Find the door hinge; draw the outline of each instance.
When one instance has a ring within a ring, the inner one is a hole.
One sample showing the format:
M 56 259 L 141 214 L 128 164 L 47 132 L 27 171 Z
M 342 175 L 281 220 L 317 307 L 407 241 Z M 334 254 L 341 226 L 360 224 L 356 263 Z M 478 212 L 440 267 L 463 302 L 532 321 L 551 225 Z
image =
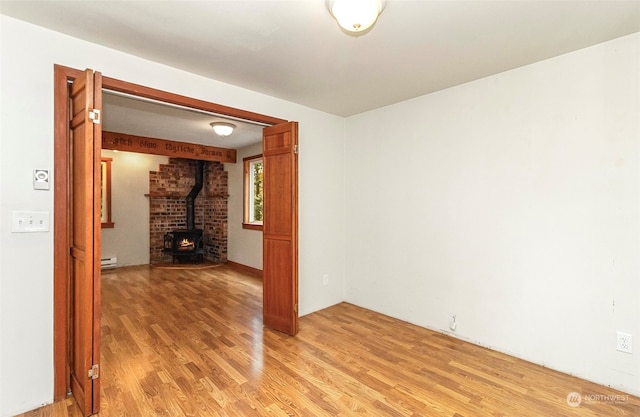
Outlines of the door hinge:
M 88 378 L 92 379 L 94 380 L 99 378 L 99 366 L 98 364 L 94 364 L 88 371 Z
M 96 109 L 94 109 L 89 112 L 89 117 L 93 122 L 95 124 L 100 124 L 100 110 Z
M 294 309 L 293 309 L 296 314 L 298 311 L 298 304 L 296 304 L 298 303 L 294 304 Z
M 296 154 L 297 156 L 298 152 L 298 145 L 296 145 L 298 144 L 294 145 L 294 154 Z

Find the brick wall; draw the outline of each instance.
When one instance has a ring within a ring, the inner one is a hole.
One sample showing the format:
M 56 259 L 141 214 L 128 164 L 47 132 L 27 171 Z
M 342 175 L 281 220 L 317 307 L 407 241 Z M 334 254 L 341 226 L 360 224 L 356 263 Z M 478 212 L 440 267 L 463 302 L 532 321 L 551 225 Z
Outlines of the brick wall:
M 228 234 L 227 230 L 228 212 L 228 174 L 224 169 L 223 163 L 209 163 L 207 173 L 204 183 L 203 191 L 208 197 L 204 202 L 203 207 L 204 233 L 208 259 L 226 262 L 227 258 L 227 242 Z
M 168 164 L 162 164 L 157 171 L 150 171 L 149 176 L 150 229 L 150 263 L 171 262 L 171 256 L 163 253 L 165 234 L 174 230 L 186 228 L 186 204 L 185 200 L 195 183 L 195 174 L 196 164 L 193 160 L 170 158 Z M 216 162 L 206 162 L 205 167 L 203 188 L 195 200 L 195 227 L 204 231 L 204 239 L 207 251 L 206 259 L 216 262 L 226 262 L 227 256 L 228 177 L 222 163 Z

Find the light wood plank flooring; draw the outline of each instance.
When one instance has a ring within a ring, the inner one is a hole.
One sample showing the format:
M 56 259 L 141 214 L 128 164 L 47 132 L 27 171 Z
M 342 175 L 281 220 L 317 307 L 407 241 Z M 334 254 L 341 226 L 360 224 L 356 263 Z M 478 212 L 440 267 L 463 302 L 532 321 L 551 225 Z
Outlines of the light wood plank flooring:
M 165 270 L 145 266 L 121 268 L 104 274 L 102 302 L 102 417 L 145 416 L 442 416 L 640 416 L 640 399 L 467 343 L 348 304 L 343 303 L 301 318 L 299 335 L 294 338 L 263 328 L 261 317 L 261 280 L 223 266 L 199 271 Z M 79 411 L 71 399 L 20 416 L 80 417 Z M 581 394 L 582 402 L 576 407 L 568 406 L 567 397 L 572 391 Z

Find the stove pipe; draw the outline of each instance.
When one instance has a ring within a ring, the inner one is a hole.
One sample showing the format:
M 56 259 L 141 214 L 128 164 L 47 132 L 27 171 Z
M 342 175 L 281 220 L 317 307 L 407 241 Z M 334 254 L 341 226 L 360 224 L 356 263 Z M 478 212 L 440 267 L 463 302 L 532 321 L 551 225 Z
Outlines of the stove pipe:
M 188 230 L 195 230 L 195 199 L 201 190 L 203 186 L 204 166 L 204 161 L 199 160 L 196 161 L 195 176 L 195 184 L 191 190 L 186 198 L 186 206 L 187 216 L 186 221 Z

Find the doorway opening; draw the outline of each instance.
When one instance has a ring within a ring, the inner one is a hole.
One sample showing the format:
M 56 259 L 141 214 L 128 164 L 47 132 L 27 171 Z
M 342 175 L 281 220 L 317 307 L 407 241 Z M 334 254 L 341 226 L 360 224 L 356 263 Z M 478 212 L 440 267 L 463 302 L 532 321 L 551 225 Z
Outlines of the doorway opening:
M 263 141 L 265 152 L 273 158 L 272 166 L 274 171 L 284 167 L 293 168 L 293 177 L 288 190 L 280 184 L 272 191 L 288 196 L 289 219 L 282 217 L 282 211 L 275 208 L 271 232 L 272 240 L 267 241 L 264 260 L 265 280 L 268 270 L 273 271 L 275 277 L 289 270 L 294 279 L 289 284 L 288 300 L 281 302 L 269 298 L 268 304 L 274 307 L 267 307 L 267 292 L 265 284 L 265 325 L 278 329 L 267 321 L 277 322 L 278 309 L 289 308 L 295 312 L 294 325 L 290 334 L 297 332 L 297 155 L 297 123 L 166 92 L 107 77 L 98 77 L 102 81 L 100 89 L 106 89 L 167 103 L 215 113 L 272 126 L 264 129 Z M 70 82 L 82 75 L 82 71 L 55 64 L 54 73 L 54 188 L 54 238 L 56 242 L 54 246 L 54 399 L 61 400 L 68 394 L 70 387 L 70 353 L 73 319 L 72 309 L 73 295 L 70 289 L 71 264 L 69 260 L 70 232 L 73 222 L 70 213 L 69 198 L 73 193 L 69 137 Z M 282 253 L 291 255 L 288 269 L 282 258 Z M 283 240 L 283 230 L 295 238 L 289 241 Z M 282 290 L 282 283 L 274 282 L 275 292 Z M 89 377 L 98 378 L 97 369 L 93 373 L 89 369 Z M 99 299 L 93 302 L 100 313 Z M 94 238 L 98 246 L 100 238 L 99 232 Z M 268 315 L 267 310 L 272 310 L 276 315 Z M 92 262 L 101 262 L 99 257 Z M 99 339 L 99 324 L 96 331 Z M 266 211 L 269 203 L 265 201 Z

